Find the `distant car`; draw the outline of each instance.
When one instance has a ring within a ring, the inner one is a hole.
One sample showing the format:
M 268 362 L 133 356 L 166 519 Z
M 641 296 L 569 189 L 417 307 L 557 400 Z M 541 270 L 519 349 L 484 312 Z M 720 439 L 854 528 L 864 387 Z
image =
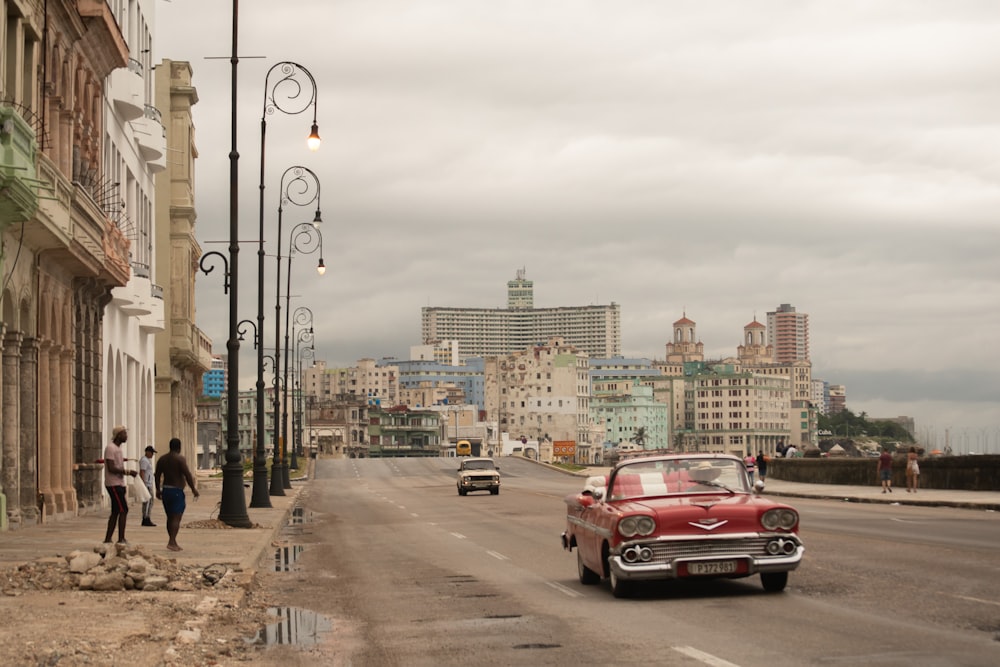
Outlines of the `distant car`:
M 564 550 L 576 549 L 579 581 L 584 584 L 596 584 L 607 578 L 614 597 L 626 597 L 642 581 L 674 579 L 741 578 L 759 574 L 764 590 L 775 593 L 785 589 L 789 572 L 799 567 L 805 549 L 797 533 L 800 515 L 790 506 L 761 497 L 762 481 L 752 486 L 742 460 L 730 455 L 683 454 L 632 459 L 618 464 L 607 477 L 587 478 L 583 492 L 565 497 L 567 527 L 561 538 Z
M 469 457 L 460 459 L 457 475 L 457 488 L 459 496 L 463 496 L 472 491 L 477 491 L 481 490 L 488 491 L 493 495 L 499 494 L 500 488 L 500 473 L 493 460 L 489 458 L 479 457 Z

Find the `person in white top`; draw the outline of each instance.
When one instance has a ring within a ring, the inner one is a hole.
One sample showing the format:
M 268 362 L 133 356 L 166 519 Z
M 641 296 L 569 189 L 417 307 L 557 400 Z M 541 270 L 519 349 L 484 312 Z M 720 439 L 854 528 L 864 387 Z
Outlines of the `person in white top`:
M 148 445 L 145 449 L 145 456 L 140 459 L 139 465 L 141 478 L 149 492 L 150 499 L 143 503 L 143 512 L 142 525 L 154 527 L 157 526 L 151 520 L 151 510 L 154 503 L 154 471 L 152 459 L 156 452 L 155 448 Z

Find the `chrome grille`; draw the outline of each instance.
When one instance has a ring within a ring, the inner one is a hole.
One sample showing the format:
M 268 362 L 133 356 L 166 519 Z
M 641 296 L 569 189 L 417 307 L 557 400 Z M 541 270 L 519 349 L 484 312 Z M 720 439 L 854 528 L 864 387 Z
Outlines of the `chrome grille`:
M 745 555 L 760 557 L 767 557 L 766 548 L 769 538 L 763 537 L 750 538 L 703 540 L 685 540 L 663 541 L 645 543 L 654 553 L 653 562 L 669 562 L 678 558 L 730 556 Z

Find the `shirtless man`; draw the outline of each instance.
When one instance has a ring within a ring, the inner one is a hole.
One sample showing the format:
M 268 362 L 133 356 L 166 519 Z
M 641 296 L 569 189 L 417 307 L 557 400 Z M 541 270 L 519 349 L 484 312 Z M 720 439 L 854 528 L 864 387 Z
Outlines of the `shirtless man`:
M 195 499 L 200 496 L 184 456 L 180 454 L 181 442 L 178 438 L 172 438 L 169 443 L 169 452 L 158 459 L 155 468 L 155 476 L 156 498 L 162 500 L 167 519 L 166 526 L 169 538 L 167 549 L 174 551 L 182 550 L 176 541 L 186 504 L 184 489 L 186 484 L 190 486 Z

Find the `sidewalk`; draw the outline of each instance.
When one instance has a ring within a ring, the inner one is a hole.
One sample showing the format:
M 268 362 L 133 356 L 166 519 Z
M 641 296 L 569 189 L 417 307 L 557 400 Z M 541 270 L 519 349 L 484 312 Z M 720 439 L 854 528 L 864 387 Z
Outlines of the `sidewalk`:
M 892 493 L 883 494 L 880 485 L 856 486 L 800 483 L 768 478 L 763 495 L 830 499 L 850 502 L 952 507 L 992 511 L 1000 511 L 1000 491 L 976 491 L 929 489 L 919 489 L 917 493 L 908 493 L 905 487 L 893 487 Z
M 917 493 L 908 493 L 905 487 L 893 487 L 893 493 L 882 494 L 880 485 L 865 486 L 799 483 L 781 480 L 772 477 L 767 479 L 763 495 L 826 499 L 850 502 L 951 507 L 989 511 L 1000 511 L 1000 491 L 976 491 L 929 489 L 919 489 Z M 551 469 L 584 478 L 591 476 L 607 476 L 611 467 L 591 466 L 573 473 L 561 468 L 538 463 Z
M 226 564 L 238 572 L 253 572 L 264 554 L 271 546 L 286 521 L 305 482 L 296 480 L 283 496 L 269 496 L 272 508 L 250 508 L 251 488 L 244 488 L 251 528 L 229 528 L 217 521 L 222 492 L 222 479 L 198 476 L 197 483 L 202 496 L 196 500 L 187 490 L 187 505 L 177 539 L 183 550 L 179 552 L 167 551 L 166 519 L 161 502 L 155 500 L 151 517 L 156 527 L 141 526 L 141 507 L 130 498 L 126 538 L 130 544 L 136 545 L 153 554 L 174 559 L 181 565 L 207 566 L 214 564 Z M 89 551 L 102 542 L 110 511 L 106 510 L 0 533 L 0 567 L 4 567 L 67 554 L 75 550 Z

